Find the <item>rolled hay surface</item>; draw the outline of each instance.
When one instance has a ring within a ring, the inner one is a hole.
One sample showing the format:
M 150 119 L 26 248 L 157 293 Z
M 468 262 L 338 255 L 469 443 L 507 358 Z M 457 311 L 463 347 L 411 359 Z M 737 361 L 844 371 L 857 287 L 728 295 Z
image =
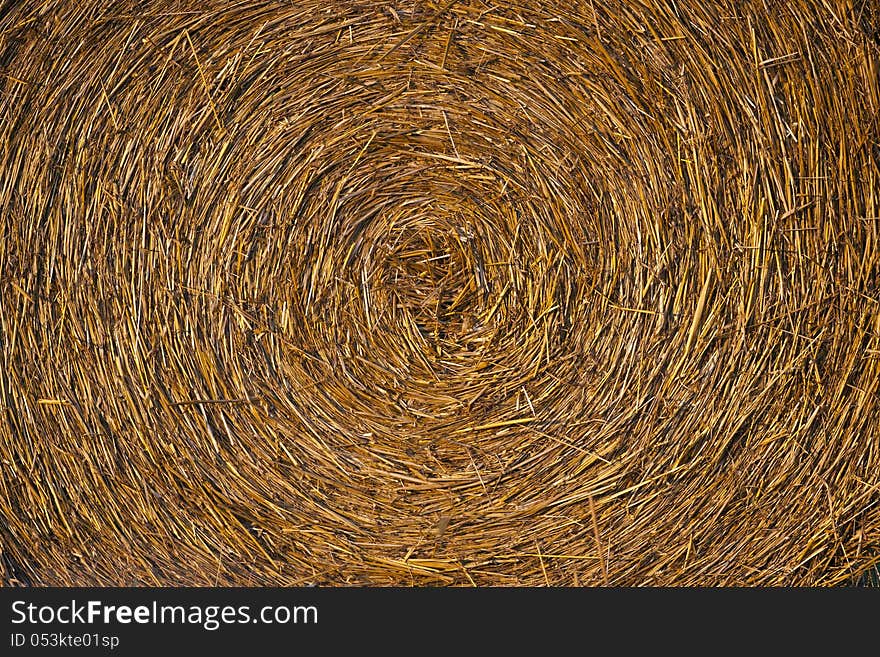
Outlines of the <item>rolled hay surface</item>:
M 826 585 L 855 582 L 880 559 L 880 53 L 877 8 L 854 0 L 563 2 L 208 1 L 102 2 L 7 0 L 0 10 L 0 546 L 3 583 L 50 585 L 410 585 Z

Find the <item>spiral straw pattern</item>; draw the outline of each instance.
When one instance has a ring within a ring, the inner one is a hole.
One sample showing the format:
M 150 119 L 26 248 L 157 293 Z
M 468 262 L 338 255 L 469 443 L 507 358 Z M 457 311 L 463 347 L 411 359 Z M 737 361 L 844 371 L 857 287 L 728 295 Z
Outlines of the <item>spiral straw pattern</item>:
M 2 2 L 0 27 L 0 573 L 5 584 L 382 585 L 851 584 L 880 560 L 880 18 L 873 3 L 848 0 L 559 2 L 245 0 L 241 2 L 28 0 Z

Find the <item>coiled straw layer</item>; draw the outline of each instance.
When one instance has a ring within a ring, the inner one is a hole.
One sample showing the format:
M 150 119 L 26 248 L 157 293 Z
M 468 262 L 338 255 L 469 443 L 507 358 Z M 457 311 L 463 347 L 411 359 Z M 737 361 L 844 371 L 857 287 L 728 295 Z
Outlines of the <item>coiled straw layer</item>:
M 432 584 L 559 585 L 828 584 L 852 582 L 880 559 L 880 45 L 880 20 L 872 3 L 848 0 L 535 2 L 246 0 L 242 2 L 27 0 L 3 3 L 0 21 L 0 372 L 0 569 L 7 584 Z

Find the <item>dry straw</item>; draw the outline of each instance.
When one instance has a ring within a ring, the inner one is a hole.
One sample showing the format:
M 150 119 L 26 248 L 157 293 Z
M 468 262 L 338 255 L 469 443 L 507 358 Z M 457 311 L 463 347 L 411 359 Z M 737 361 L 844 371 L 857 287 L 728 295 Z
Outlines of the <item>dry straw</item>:
M 0 7 L 0 572 L 6 584 L 825 585 L 854 582 L 880 559 L 880 16 L 872 0 L 541 2 L 296 0 L 108 2 L 25 0 Z

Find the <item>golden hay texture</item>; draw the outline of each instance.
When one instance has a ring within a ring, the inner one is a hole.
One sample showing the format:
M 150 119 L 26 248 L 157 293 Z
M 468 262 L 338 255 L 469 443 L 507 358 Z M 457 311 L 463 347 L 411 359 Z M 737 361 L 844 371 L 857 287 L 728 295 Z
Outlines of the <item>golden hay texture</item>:
M 0 366 L 0 566 L 5 584 L 380 585 L 824 585 L 853 583 L 880 559 L 880 17 L 873 1 L 649 0 L 563 2 L 246 0 L 242 2 L 7 0 L 0 19 Z

